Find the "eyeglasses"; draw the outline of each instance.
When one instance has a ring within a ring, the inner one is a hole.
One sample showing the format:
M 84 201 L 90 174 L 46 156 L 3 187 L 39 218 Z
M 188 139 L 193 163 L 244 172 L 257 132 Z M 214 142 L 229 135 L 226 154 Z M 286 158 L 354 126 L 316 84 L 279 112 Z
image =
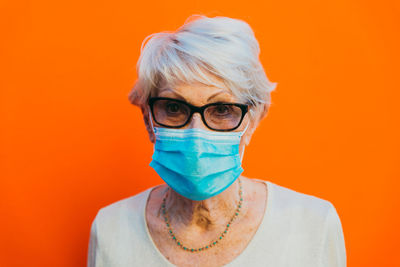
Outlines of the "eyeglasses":
M 212 103 L 199 107 L 190 104 L 182 100 L 164 97 L 153 97 L 149 99 L 148 103 L 150 107 L 153 118 L 157 124 L 169 128 L 181 128 L 188 124 L 193 114 L 196 112 L 200 113 L 203 123 L 212 130 L 219 131 L 231 131 L 237 129 L 240 125 L 244 117 L 248 110 L 248 105 L 246 104 L 220 102 Z

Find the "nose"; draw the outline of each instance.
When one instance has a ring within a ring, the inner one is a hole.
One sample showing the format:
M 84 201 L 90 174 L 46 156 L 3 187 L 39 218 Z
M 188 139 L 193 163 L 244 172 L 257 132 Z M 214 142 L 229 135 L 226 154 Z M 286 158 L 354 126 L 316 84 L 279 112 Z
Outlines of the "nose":
M 187 127 L 188 128 L 190 129 L 195 128 L 199 128 L 204 130 L 208 130 L 207 126 L 203 123 L 201 116 L 198 112 L 195 112 L 192 116 L 192 117 Z

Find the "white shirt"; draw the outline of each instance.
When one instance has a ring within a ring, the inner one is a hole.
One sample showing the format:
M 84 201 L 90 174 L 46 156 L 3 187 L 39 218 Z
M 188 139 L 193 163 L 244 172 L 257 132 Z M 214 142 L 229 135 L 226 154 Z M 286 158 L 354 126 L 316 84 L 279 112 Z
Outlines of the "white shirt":
M 258 180 L 266 183 L 268 188 L 267 205 L 263 219 L 253 238 L 243 252 L 225 266 L 232 267 L 242 266 L 295 267 L 346 267 L 346 252 L 343 232 L 340 219 L 334 206 L 329 201 L 292 190 L 268 181 Z M 89 267 L 168 266 L 175 266 L 164 257 L 154 243 L 149 232 L 145 218 L 145 209 L 149 194 L 154 186 L 136 195 L 118 201 L 100 209 L 93 222 L 91 228 L 87 263 Z

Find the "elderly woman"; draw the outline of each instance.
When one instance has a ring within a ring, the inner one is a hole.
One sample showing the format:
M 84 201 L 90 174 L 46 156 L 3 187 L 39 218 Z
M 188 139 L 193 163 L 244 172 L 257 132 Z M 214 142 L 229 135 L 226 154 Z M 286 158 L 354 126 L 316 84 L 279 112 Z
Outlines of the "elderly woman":
M 259 45 L 249 25 L 241 20 L 224 17 L 213 17 L 199 16 L 188 21 L 176 31 L 153 34 L 142 50 L 138 63 L 138 80 L 129 96 L 131 102 L 141 108 L 150 139 L 154 144 L 154 153 L 150 165 L 165 182 L 138 194 L 101 208 L 92 224 L 88 257 L 88 266 L 246 266 L 267 266 L 271 267 L 290 266 L 303 267 L 324 266 L 346 266 L 346 254 L 341 223 L 335 208 L 329 201 L 289 189 L 268 181 L 248 178 L 241 175 L 243 153 L 260 121 L 266 116 L 270 103 L 270 93 L 277 85 L 268 80 L 259 59 Z

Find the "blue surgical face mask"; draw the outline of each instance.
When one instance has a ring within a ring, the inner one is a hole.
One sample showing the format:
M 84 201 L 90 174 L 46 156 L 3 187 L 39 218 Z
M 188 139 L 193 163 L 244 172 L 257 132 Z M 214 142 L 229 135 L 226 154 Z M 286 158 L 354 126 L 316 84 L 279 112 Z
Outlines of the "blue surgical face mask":
M 207 199 L 220 193 L 229 187 L 240 175 L 244 171 L 241 166 L 244 148 L 240 156 L 239 147 L 241 137 L 247 129 L 248 124 L 243 132 L 216 132 L 196 128 L 188 129 L 177 129 L 154 127 L 152 126 L 156 139 L 153 156 L 150 165 L 167 184 L 176 192 L 189 199 L 198 201 Z

